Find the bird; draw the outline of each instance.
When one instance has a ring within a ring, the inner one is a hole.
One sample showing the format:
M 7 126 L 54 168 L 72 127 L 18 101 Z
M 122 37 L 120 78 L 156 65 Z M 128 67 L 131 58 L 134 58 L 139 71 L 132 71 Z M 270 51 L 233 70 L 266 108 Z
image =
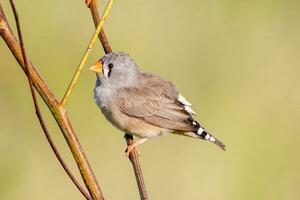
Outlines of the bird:
M 225 150 L 225 145 L 219 140 L 211 134 L 197 121 L 193 118 L 196 114 L 191 107 L 192 105 L 177 89 L 175 85 L 170 81 L 164 79 L 160 76 L 152 73 L 140 71 L 139 67 L 133 59 L 127 53 L 121 52 L 113 52 L 105 55 L 88 69 L 96 73 L 96 81 L 94 91 L 94 100 L 107 120 L 114 126 L 124 132 L 135 136 L 139 138 L 136 142 L 126 148 L 125 154 L 128 156 L 134 148 L 150 139 L 166 134 L 176 134 L 204 140 L 208 141 Z

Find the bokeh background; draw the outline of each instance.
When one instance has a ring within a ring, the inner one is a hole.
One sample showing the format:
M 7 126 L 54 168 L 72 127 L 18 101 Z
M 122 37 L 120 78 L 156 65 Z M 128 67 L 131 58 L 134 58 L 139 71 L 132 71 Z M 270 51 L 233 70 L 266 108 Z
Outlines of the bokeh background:
M 151 71 L 175 82 L 182 93 L 193 103 L 193 107 L 203 125 L 227 145 L 227 151 L 223 152 L 210 143 L 179 136 L 164 136 L 146 143 L 139 148 L 143 154 L 140 158 L 150 199 L 161 200 L 167 199 L 180 200 L 187 199 L 242 200 L 293 200 L 300 199 L 300 162 L 299 158 L 300 146 L 300 83 L 299 79 L 300 27 L 299 17 L 300 1 L 263 0 L 248 1 L 228 0 L 150 1 L 116 0 L 105 26 L 106 33 L 114 51 L 128 51 L 144 71 Z M 26 78 L 2 40 L 0 40 L 0 199 L 18 200 L 83 199 L 68 178 L 58 163 L 45 139 L 35 116 Z M 21 20 L 28 55 L 50 87 L 58 97 L 62 96 L 81 58 L 94 29 L 90 13 L 83 1 L 62 1 L 58 0 L 44 1 L 23 0 L 16 2 Z M 124 155 L 125 143 L 122 132 L 118 131 L 105 120 L 93 101 L 94 74 L 85 69 L 71 97 L 68 108 L 69 115 L 104 193 L 106 199 L 139 199 L 138 193 L 131 165 Z M 60 150 L 75 171 L 76 167 L 63 138 L 47 109 L 41 102 L 48 126 Z M 87 64 L 91 64 L 104 54 L 98 41 Z M 0 1 L 9 19 L 13 25 L 11 10 L 7 1 Z M 101 11 L 105 2 L 101 1 Z

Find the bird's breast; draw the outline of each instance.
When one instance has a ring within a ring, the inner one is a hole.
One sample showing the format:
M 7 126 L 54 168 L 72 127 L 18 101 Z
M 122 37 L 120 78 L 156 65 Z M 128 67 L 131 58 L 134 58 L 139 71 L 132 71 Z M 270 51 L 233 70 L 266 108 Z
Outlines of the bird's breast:
M 101 87 L 102 86 L 97 86 L 99 87 L 95 87 L 94 92 L 94 98 L 95 102 L 101 110 L 104 109 L 105 109 L 109 110 L 110 105 L 112 104 L 115 98 L 116 94 L 116 92 L 114 90 Z
M 115 105 L 114 102 L 116 100 L 116 96 L 114 91 L 113 90 L 104 88 L 100 86 L 94 88 L 94 98 L 95 102 L 100 109 L 101 111 L 108 121 L 110 121 L 113 125 L 118 126 L 117 122 L 116 121 L 113 116 L 114 110 L 115 110 L 114 105 Z

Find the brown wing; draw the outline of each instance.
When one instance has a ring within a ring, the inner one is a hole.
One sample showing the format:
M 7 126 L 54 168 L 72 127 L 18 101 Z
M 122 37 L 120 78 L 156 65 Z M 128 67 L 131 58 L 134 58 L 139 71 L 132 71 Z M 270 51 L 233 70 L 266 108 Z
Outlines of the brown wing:
M 139 77 L 139 83 L 138 88 L 143 89 L 146 87 L 153 90 L 158 96 L 164 95 L 165 97 L 175 101 L 176 99 L 177 101 L 178 94 L 179 94 L 175 86 L 172 82 L 165 80 L 159 76 L 149 73 L 141 73 Z
M 150 124 L 160 127 L 174 130 L 183 131 L 196 131 L 197 129 L 192 123 L 191 118 L 191 114 L 187 112 L 182 104 L 177 100 L 178 92 L 175 87 L 172 83 L 161 78 L 155 75 L 149 74 L 142 74 L 140 81 L 137 87 L 133 88 L 124 88 L 119 91 L 119 95 L 117 101 L 121 112 L 129 116 L 141 119 Z

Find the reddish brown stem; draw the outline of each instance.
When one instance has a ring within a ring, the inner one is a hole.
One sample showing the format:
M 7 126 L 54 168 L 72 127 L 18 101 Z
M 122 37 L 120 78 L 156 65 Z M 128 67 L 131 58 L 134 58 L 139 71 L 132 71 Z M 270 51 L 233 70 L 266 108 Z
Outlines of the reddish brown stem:
M 100 32 L 100 34 L 98 36 L 101 43 L 106 54 L 112 52 L 112 49 L 110 45 L 104 32 L 104 30 L 103 28 Z M 96 1 L 94 0 L 92 0 L 89 7 L 91 7 L 90 8 L 92 15 L 95 27 L 100 23 L 100 17 L 98 13 L 98 10 L 96 5 Z
M 15 38 L 2 9 L 1 2 L 0 4 L 0 35 L 7 45 L 15 58 L 25 73 L 27 72 L 30 77 L 34 87 L 35 87 L 39 94 L 47 105 L 58 124 L 66 140 L 76 162 L 82 177 L 92 199 L 95 200 L 105 200 L 98 184 L 83 150 L 74 131 L 70 122 L 65 108 L 61 106 L 59 102 L 55 97 L 30 61 L 27 61 L 27 68 L 23 59 L 21 47 L 16 38 Z
M 148 196 L 144 180 L 141 167 L 139 162 L 138 155 L 139 157 L 137 150 L 134 148 L 130 153 L 129 158 L 132 164 L 134 171 L 139 191 L 140 197 L 141 200 L 148 200 Z M 134 143 L 133 136 L 130 134 L 125 133 L 124 137 L 126 140 L 127 146 L 129 146 L 133 144 Z
M 41 113 L 38 103 L 32 80 L 30 76 L 30 74 L 28 70 L 28 60 L 26 54 L 25 45 L 24 45 L 22 33 L 18 15 L 15 5 L 13 0 L 10 0 L 10 2 L 13 12 L 16 24 L 19 40 L 21 47 L 22 55 L 25 65 L 25 70 L 28 80 L 29 86 L 33 101 L 35 109 L 36 114 L 43 131 L 45 136 L 53 151 L 56 157 L 71 180 L 86 199 L 89 200 L 91 199 L 87 192 L 81 187 L 81 186 L 64 161 L 51 137 L 51 136 L 46 126 Z

